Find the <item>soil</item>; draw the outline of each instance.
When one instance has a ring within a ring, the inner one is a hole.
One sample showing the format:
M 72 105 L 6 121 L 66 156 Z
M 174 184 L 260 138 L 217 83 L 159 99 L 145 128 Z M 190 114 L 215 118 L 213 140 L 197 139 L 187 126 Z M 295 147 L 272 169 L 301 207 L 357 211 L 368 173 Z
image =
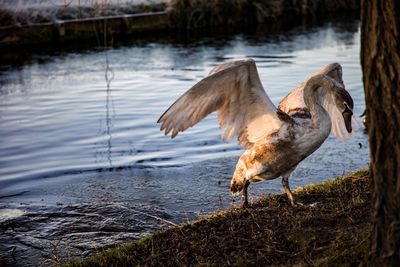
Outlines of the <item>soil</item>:
M 267 266 L 356 266 L 365 259 L 369 246 L 370 218 L 370 193 L 368 171 L 362 170 L 344 177 L 317 185 L 311 185 L 296 191 L 295 199 L 303 204 L 295 207 L 290 205 L 285 195 L 271 195 L 253 204 L 247 209 L 233 209 L 215 214 L 190 223 L 167 229 L 133 243 L 111 249 L 80 262 L 70 262 L 65 266 L 210 266 Z

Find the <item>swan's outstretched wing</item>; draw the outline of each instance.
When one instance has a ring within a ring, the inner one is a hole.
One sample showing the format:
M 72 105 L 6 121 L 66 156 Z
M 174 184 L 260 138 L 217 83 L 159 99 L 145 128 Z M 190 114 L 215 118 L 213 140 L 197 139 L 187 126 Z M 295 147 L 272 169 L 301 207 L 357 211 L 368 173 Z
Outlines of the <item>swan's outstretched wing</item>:
M 278 107 L 283 111 L 294 117 L 309 117 L 311 116 L 305 104 L 303 96 L 304 86 L 307 80 L 300 85 L 288 94 L 280 103 Z M 332 131 L 337 138 L 341 140 L 344 140 L 352 135 L 346 130 L 345 122 L 342 115 L 342 111 L 340 111 L 335 103 L 333 95 L 326 98 L 323 104 L 329 114 L 331 118 L 332 124 Z M 347 99 L 350 105 L 351 110 L 353 107 L 353 102 L 349 94 L 345 89 L 344 84 L 342 78 L 342 66 L 338 63 L 333 63 L 327 65 L 323 67 L 310 77 L 320 74 L 324 74 L 332 78 L 336 81 L 336 89 L 340 91 Z M 354 125 L 354 118 L 353 123 Z
M 246 147 L 252 146 L 258 140 L 264 136 L 275 131 L 280 127 L 282 123 L 277 114 L 277 110 L 263 89 L 254 61 L 250 59 L 245 60 L 235 61 L 220 65 L 214 68 L 207 77 L 201 80 L 184 94 L 159 118 L 158 123 L 161 123 L 161 130 L 164 130 L 166 135 L 171 133 L 172 139 L 179 133 L 194 125 L 209 114 L 217 110 L 219 124 L 222 131 L 222 139 L 229 140 L 237 136 L 239 143 Z

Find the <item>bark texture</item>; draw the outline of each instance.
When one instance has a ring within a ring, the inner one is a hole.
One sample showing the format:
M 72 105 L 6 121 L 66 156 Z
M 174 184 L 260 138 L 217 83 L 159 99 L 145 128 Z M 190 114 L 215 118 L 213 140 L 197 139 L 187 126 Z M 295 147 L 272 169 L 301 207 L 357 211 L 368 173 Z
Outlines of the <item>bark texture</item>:
M 362 0 L 361 5 L 361 62 L 363 70 L 363 78 L 367 111 L 367 120 L 371 158 L 370 175 L 373 195 L 372 204 L 372 211 L 373 229 L 371 239 L 371 249 L 369 260 L 370 266 L 400 266 L 400 130 L 400 22 L 400 0 L 372 1 Z

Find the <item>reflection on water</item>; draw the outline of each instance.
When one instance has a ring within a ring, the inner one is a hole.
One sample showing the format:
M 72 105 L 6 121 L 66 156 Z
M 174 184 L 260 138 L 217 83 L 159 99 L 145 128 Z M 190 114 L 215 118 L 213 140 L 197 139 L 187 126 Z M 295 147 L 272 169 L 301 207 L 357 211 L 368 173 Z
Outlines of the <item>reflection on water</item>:
M 110 66 L 110 64 L 107 50 L 105 50 L 106 67 L 105 74 L 105 78 L 107 87 L 106 92 L 107 90 L 106 101 L 106 116 L 107 132 L 108 140 L 107 142 L 108 146 L 107 150 L 108 154 L 107 157 L 109 164 L 109 168 L 113 168 L 112 159 L 111 147 L 112 148 L 111 142 L 112 138 L 111 131 L 112 122 L 110 116 L 110 100 L 111 102 L 112 110 L 114 116 L 115 112 L 115 111 L 111 95 L 111 90 L 110 88 L 111 82 L 114 78 L 114 73 Z
M 365 107 L 361 80 L 358 21 L 346 23 L 329 22 L 319 27 L 300 27 L 284 33 L 253 32 L 224 36 L 207 36 L 190 42 L 138 41 L 133 45 L 98 51 L 93 50 L 82 53 L 69 53 L 51 57 L 36 56 L 30 63 L 16 68 L 2 66 L 0 76 L 0 208 L 4 214 L 0 218 L 0 259 L 9 257 L 9 252 L 15 245 L 17 257 L 40 257 L 40 248 L 45 248 L 47 255 L 57 240 L 59 249 L 71 248 L 72 255 L 83 256 L 95 249 L 109 245 L 109 241 L 122 242 L 167 225 L 166 221 L 176 223 L 195 218 L 200 214 L 236 205 L 228 192 L 230 178 L 237 160 L 242 150 L 235 142 L 227 143 L 221 141 L 215 113 L 173 140 L 162 135 L 156 122 L 164 110 L 214 66 L 230 59 L 253 57 L 258 65 L 260 77 L 269 96 L 275 104 L 308 76 L 327 63 L 338 62 L 342 64 L 345 84 L 355 102 L 355 114 L 361 114 Z M 344 145 L 331 136 L 320 149 L 301 164 L 292 175 L 291 182 L 294 187 L 337 176 L 368 164 L 368 152 L 367 137 L 360 130 Z M 249 191 L 252 197 L 282 190 L 279 180 L 252 185 Z

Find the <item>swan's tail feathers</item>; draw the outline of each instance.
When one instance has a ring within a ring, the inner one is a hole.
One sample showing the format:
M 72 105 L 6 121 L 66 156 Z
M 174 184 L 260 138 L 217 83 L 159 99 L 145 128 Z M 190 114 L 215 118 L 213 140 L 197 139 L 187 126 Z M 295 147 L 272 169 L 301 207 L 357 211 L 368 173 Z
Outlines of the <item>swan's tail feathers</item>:
M 245 185 L 246 178 L 245 175 L 245 169 L 241 166 L 241 162 L 239 160 L 239 162 L 234 173 L 233 177 L 231 181 L 230 191 L 233 195 L 237 195 L 241 192 L 242 192 Z

